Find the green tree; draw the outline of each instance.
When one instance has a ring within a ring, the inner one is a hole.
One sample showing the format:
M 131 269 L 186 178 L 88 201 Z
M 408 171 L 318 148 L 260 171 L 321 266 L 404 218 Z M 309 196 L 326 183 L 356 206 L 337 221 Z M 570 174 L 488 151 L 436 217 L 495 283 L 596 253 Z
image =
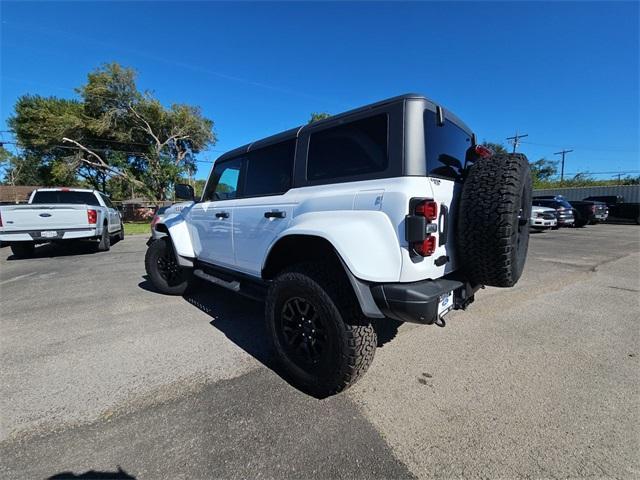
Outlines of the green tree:
M 544 182 L 548 182 L 557 175 L 558 171 L 557 167 L 558 163 L 557 161 L 551 161 L 544 158 L 542 158 L 534 162 L 530 162 L 530 167 L 533 179 L 534 186 Z
M 309 124 L 328 118 L 332 115 L 326 112 L 313 112 L 310 117 L 307 123 L 308 124 Z
M 505 146 L 499 143 L 497 143 L 484 141 L 483 140 L 482 145 L 490 149 L 495 153 L 498 154 L 502 154 L 509 153 Z
M 178 177 L 185 172 L 196 170 L 195 155 L 216 143 L 216 137 L 213 131 L 213 121 L 204 117 L 198 107 L 176 103 L 167 108 L 149 93 L 139 91 L 135 83 L 136 72 L 112 62 L 89 73 L 86 84 L 77 89 L 80 99 L 73 100 L 26 95 L 17 100 L 14 114 L 8 121 L 14 131 L 19 143 L 28 154 L 39 156 L 43 164 L 48 166 L 52 175 L 64 178 L 70 172 L 97 188 L 107 187 L 110 179 L 119 178 L 132 185 L 136 191 L 151 199 L 162 200 Z

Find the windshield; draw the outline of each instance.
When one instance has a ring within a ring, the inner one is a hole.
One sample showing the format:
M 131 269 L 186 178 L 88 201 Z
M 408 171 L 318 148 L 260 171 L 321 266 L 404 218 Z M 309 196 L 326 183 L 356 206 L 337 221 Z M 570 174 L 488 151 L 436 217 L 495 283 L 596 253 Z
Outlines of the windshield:
M 37 191 L 33 197 L 32 204 L 83 204 L 95 206 L 100 206 L 98 199 L 92 192 L 68 191 Z

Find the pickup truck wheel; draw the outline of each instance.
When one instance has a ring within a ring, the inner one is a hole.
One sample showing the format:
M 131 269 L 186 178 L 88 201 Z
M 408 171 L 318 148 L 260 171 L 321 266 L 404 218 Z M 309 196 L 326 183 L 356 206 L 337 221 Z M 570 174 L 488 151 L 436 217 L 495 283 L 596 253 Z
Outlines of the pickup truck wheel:
M 108 226 L 104 224 L 100 240 L 98 244 L 98 251 L 109 251 L 111 246 L 111 238 L 110 234 L 108 230 Z
M 303 264 L 283 272 L 273 282 L 268 292 L 265 309 L 268 331 L 278 360 L 283 368 L 285 376 L 298 388 L 319 398 L 323 398 L 346 389 L 365 373 L 373 359 L 377 343 L 376 333 L 370 321 L 363 315 L 348 283 L 340 278 L 342 273 L 313 264 Z
M 516 284 L 523 271 L 528 247 L 532 197 L 532 183 L 529 165 L 526 157 L 521 154 L 497 154 L 487 158 L 482 158 L 472 165 L 465 180 L 462 190 L 458 218 L 458 254 L 460 263 L 473 283 L 497 287 L 510 287 Z
M 125 233 L 123 224 L 121 221 L 120 225 L 120 229 L 118 235 L 119 242 L 125 239 Z
M 185 291 L 189 283 L 190 275 L 190 271 L 178 265 L 176 260 L 174 251 L 169 239 L 165 237 L 152 242 L 147 250 L 145 257 L 145 268 L 150 280 L 154 287 L 162 293 L 170 295 L 182 295 Z
M 20 258 L 27 258 L 32 256 L 34 252 L 35 246 L 33 243 L 27 242 L 22 242 L 16 243 L 10 245 L 11 250 L 13 255 Z

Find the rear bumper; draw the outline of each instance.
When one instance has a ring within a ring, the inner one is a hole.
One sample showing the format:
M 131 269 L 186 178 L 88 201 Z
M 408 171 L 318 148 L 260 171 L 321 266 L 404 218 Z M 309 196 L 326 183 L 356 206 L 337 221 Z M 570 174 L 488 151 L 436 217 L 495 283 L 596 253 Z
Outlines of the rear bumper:
M 426 280 L 408 283 L 391 283 L 371 285 L 371 294 L 378 308 L 387 317 L 404 322 L 427 324 L 437 323 L 439 317 L 438 308 L 441 298 L 447 294 L 453 291 L 453 309 L 465 309 L 473 300 L 475 292 L 481 287 L 451 276 L 435 280 Z
M 50 234 L 52 236 L 42 236 L 43 231 L 38 230 L 34 230 L 10 232 L 0 232 L 0 241 L 8 243 L 15 242 L 31 242 L 42 243 L 54 240 L 65 240 L 89 238 L 96 238 L 98 235 L 96 228 L 74 228 L 70 229 L 54 229 L 46 230 L 46 232 L 55 232 Z

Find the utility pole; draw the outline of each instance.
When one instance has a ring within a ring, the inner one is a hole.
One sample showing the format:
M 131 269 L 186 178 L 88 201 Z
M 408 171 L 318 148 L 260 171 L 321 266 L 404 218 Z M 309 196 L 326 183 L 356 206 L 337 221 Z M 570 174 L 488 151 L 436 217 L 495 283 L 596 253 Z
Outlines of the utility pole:
M 565 159 L 565 155 L 568 153 L 573 152 L 573 150 L 562 150 L 562 151 L 554 153 L 554 155 L 561 155 L 561 182 L 563 181 L 564 171 Z
M 516 152 L 516 149 L 520 142 L 518 141 L 522 138 L 528 137 L 528 134 L 520 134 L 519 135 L 517 131 L 516 132 L 515 136 L 511 137 L 507 137 L 506 140 L 513 144 L 513 150 L 512 154 Z

